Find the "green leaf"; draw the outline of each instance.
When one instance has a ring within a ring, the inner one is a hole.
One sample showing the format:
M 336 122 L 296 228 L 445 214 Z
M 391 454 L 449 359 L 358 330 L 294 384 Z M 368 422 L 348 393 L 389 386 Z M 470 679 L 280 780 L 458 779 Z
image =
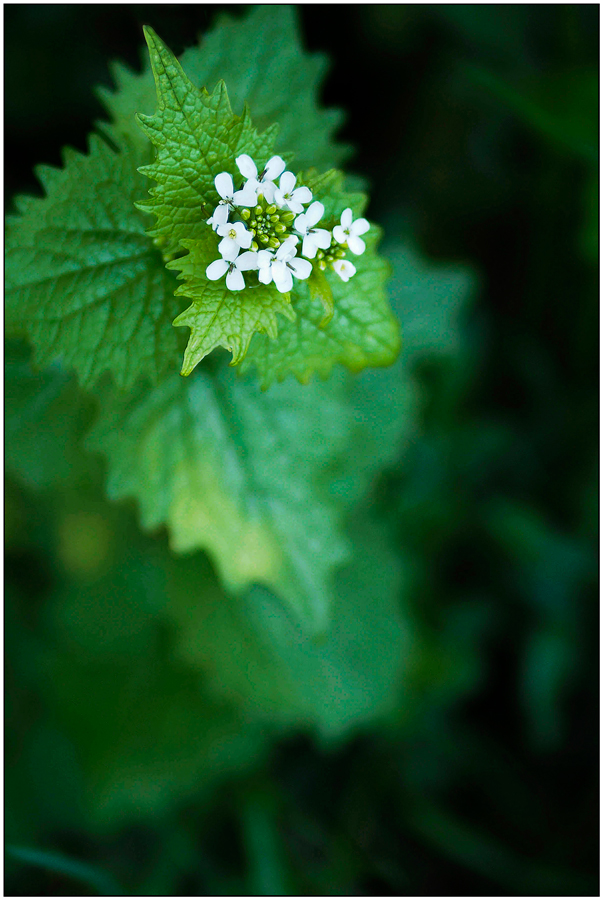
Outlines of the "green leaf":
M 42 367 L 59 359 L 66 368 L 75 368 L 82 384 L 89 386 L 108 370 L 120 387 L 128 387 L 142 374 L 156 381 L 177 359 L 177 339 L 170 324 L 176 311 L 174 296 L 175 281 L 145 233 L 146 219 L 133 206 L 144 195 L 144 181 L 136 170 L 140 161 L 134 153 L 115 154 L 99 137 L 91 136 L 88 156 L 66 149 L 64 154 L 65 166 L 62 170 L 39 166 L 37 173 L 47 193 L 44 199 L 24 198 L 17 204 L 23 215 L 11 219 L 6 232 L 6 312 L 8 327 L 25 332 L 35 347 L 35 364 Z
M 5 464 L 7 472 L 16 476 L 28 486 L 38 488 L 52 487 L 74 478 L 75 472 L 82 467 L 82 449 L 80 441 L 89 426 L 93 411 L 93 404 L 78 387 L 76 379 L 55 365 L 43 373 L 33 372 L 29 363 L 30 351 L 23 344 L 9 341 L 5 347 Z
M 150 29 L 145 29 L 156 84 L 159 110 L 154 117 L 138 116 L 144 131 L 158 148 L 155 164 L 140 169 L 159 184 L 150 191 L 151 199 L 138 206 L 157 215 L 157 224 L 150 234 L 160 241 L 167 256 L 188 249 L 186 258 L 173 260 L 169 267 L 179 270 L 185 282 L 176 292 L 193 300 L 191 307 L 179 316 L 173 324 L 190 326 L 191 334 L 181 374 L 187 375 L 214 347 L 223 346 L 233 353 L 232 365 L 243 359 L 254 332 L 267 333 L 273 340 L 277 334 L 276 312 L 294 319 L 288 295 L 281 295 L 274 286 L 255 285 L 247 287 L 244 293 L 233 293 L 222 284 L 209 283 L 205 273 L 208 263 L 219 256 L 216 236 L 205 222 L 220 199 L 214 184 L 215 176 L 224 170 L 237 177 L 236 156 L 245 151 L 262 164 L 271 156 L 275 127 L 261 135 L 252 127 L 247 108 L 241 118 L 232 113 L 224 82 L 219 82 L 212 95 L 196 89 L 169 50 Z
M 224 82 L 220 81 L 211 94 L 194 86 L 172 53 L 148 26 L 145 31 L 157 93 L 158 109 L 154 116 L 138 115 L 137 119 L 144 132 L 158 150 L 154 164 L 142 167 L 141 171 L 158 184 L 150 190 L 151 198 L 138 204 L 139 208 L 155 215 L 158 221 L 150 234 L 161 241 L 166 254 L 181 252 L 181 239 L 191 240 L 203 238 L 208 229 L 206 220 L 220 200 L 214 184 L 214 177 L 225 170 L 235 177 L 240 177 L 234 159 L 242 153 L 249 153 L 261 167 L 272 156 L 276 126 L 272 127 L 260 135 L 252 125 L 247 107 L 240 118 L 232 112 Z
M 376 247 L 382 231 L 373 224 L 366 237 L 366 250 L 363 255 L 353 259 L 357 272 L 346 284 L 331 270 L 326 270 L 325 279 L 332 293 L 334 310 L 332 318 L 325 325 L 325 301 L 323 297 L 313 296 L 308 283 L 296 281 L 291 294 L 291 302 L 296 314 L 295 322 L 285 322 L 279 326 L 278 340 L 274 341 L 265 335 L 255 334 L 241 368 L 245 373 L 253 367 L 257 370 L 264 388 L 292 373 L 301 383 L 307 383 L 315 372 L 326 378 L 338 362 L 355 374 L 368 366 L 390 366 L 400 351 L 400 329 L 390 307 L 385 288 L 390 271 L 387 262 L 376 254 Z M 323 195 L 318 198 L 326 205 L 329 198 Z M 343 199 L 340 211 L 347 205 Z
M 191 600 L 200 562 L 194 560 L 168 569 L 168 593 L 171 603 L 166 611 L 178 625 L 178 654 L 182 660 L 207 674 L 212 692 L 242 705 L 247 715 L 256 717 L 265 724 L 277 723 L 284 727 L 309 727 L 328 739 L 338 739 L 368 722 L 384 719 L 396 706 L 398 688 L 408 650 L 406 626 L 401 617 L 398 601 L 402 573 L 396 555 L 389 550 L 383 532 L 364 515 L 355 517 L 352 531 L 354 538 L 352 561 L 336 575 L 331 627 L 327 636 L 317 640 L 296 623 L 269 592 L 257 587 L 242 598 L 226 598 L 208 592 Z
M 168 264 L 169 268 L 179 270 L 186 283 L 176 290 L 176 296 L 185 296 L 193 299 L 192 305 L 174 320 L 174 326 L 189 326 L 192 332 L 185 352 L 181 375 L 189 375 L 200 361 L 218 346 L 226 347 L 232 354 L 231 366 L 239 363 L 245 356 L 254 333 L 266 333 L 272 340 L 278 336 L 277 312 L 291 320 L 295 320 L 295 314 L 290 304 L 290 295 L 281 293 L 272 285 L 255 284 L 246 288 L 244 292 L 234 293 L 228 290 L 223 282 L 210 282 L 205 275 L 205 269 L 211 260 L 218 257 L 217 245 L 209 258 L 204 253 L 205 241 L 181 240 L 182 246 L 189 250 L 189 254 Z M 217 244 L 214 234 L 207 228 L 212 243 Z
M 245 102 L 250 106 L 257 126 L 262 130 L 278 120 L 280 129 L 275 151 L 295 151 L 297 166 L 327 168 L 340 164 L 349 156 L 351 148 L 333 143 L 333 133 L 342 123 L 343 113 L 339 110 L 319 108 L 317 98 L 320 82 L 324 76 L 327 64 L 325 55 L 305 53 L 300 40 L 296 9 L 290 5 L 254 6 L 242 17 L 219 16 L 215 27 L 194 46 L 186 50 L 180 61 L 192 82 L 199 89 L 205 87 L 211 94 L 220 80 L 225 81 L 234 111 L 241 116 Z M 142 74 L 135 74 L 122 64 L 114 64 L 112 72 L 117 88 L 114 92 L 101 87 L 97 93 L 111 116 L 111 123 L 99 123 L 99 127 L 119 146 L 123 147 L 130 143 L 144 147 L 146 140 L 134 123 L 135 114 L 151 112 L 156 101 L 153 79 L 145 54 Z
M 328 273 L 340 284 L 331 284 L 323 274 L 314 276 L 310 285 L 295 286 L 290 307 L 288 296 L 281 296 L 274 285 L 248 284 L 244 292 L 231 293 L 222 286 L 209 284 L 205 272 L 208 264 L 218 256 L 217 239 L 205 222 L 220 199 L 213 180 L 222 171 L 239 178 L 235 160 L 240 153 L 249 154 L 261 168 L 273 152 L 277 126 L 271 126 L 261 136 L 252 125 L 246 105 L 241 118 L 233 114 L 224 82 L 218 82 L 212 94 L 196 88 L 174 56 L 150 28 L 145 29 L 157 91 L 158 109 L 153 117 L 138 114 L 137 119 L 157 150 L 156 162 L 140 169 L 158 184 L 150 190 L 151 199 L 138 204 L 139 208 L 156 215 L 156 225 L 149 233 L 163 249 L 167 259 L 182 255 L 182 247 L 189 251 L 185 259 L 172 259 L 169 267 L 179 270 L 184 283 L 177 292 L 193 300 L 191 307 L 176 319 L 175 325 L 188 325 L 192 332 L 182 371 L 186 375 L 215 347 L 222 346 L 232 351 L 234 365 L 243 359 L 255 333 L 265 338 L 256 356 L 269 357 L 256 362 L 264 387 L 291 372 L 305 382 L 315 370 L 326 376 L 336 362 L 342 362 L 355 372 L 369 365 L 388 365 L 397 356 L 400 336 L 383 291 L 386 269 L 373 252 L 379 232 L 375 226 L 352 286 L 343 284 L 332 272 Z M 304 179 L 324 204 L 327 217 L 335 222 L 347 204 L 361 210 L 365 197 L 343 193 L 341 178 L 333 170 L 320 177 L 313 168 Z M 277 340 L 277 312 L 294 324 L 284 324 L 284 340 Z M 312 315 L 317 300 L 326 312 L 319 320 Z M 340 299 L 339 315 L 334 319 L 332 311 Z M 304 323 L 296 324 L 298 306 Z M 328 339 L 321 333 L 329 323 Z
M 324 315 L 319 325 L 321 328 L 326 326 L 332 319 L 334 312 L 333 292 L 325 275 L 318 267 L 314 267 L 308 281 L 310 296 L 312 300 L 318 299 L 322 304 L 324 311 Z
M 347 544 L 340 530 L 338 507 L 331 504 L 321 482 L 333 458 L 341 454 L 350 425 L 350 413 L 342 400 L 348 389 L 342 378 L 309 391 L 293 382 L 263 395 L 249 380 L 233 379 L 226 370 L 210 378 L 199 371 L 189 380 L 171 379 L 149 393 L 135 395 L 127 402 L 110 405 L 91 435 L 90 446 L 105 453 L 109 459 L 108 494 L 114 499 L 133 496 L 139 500 L 143 527 L 152 528 L 167 523 L 173 550 L 186 553 L 203 547 L 210 553 L 226 586 L 237 593 L 255 582 L 271 587 L 310 631 L 324 631 L 329 619 L 331 571 L 345 559 Z
M 348 255 L 357 269 L 356 273 L 346 284 L 328 267 L 320 281 L 320 291 L 314 276 L 313 283 L 295 280 L 290 299 L 297 319 L 280 325 L 278 340 L 274 341 L 263 335 L 256 335 L 252 340 L 248 354 L 241 367 L 244 373 L 254 367 L 260 376 L 263 388 L 292 374 L 303 383 L 307 383 L 315 372 L 324 378 L 330 374 L 335 364 L 341 363 L 354 374 L 369 366 L 390 366 L 400 351 L 400 328 L 392 312 L 384 286 L 390 274 L 390 266 L 375 252 L 382 230 L 372 222 L 370 230 L 365 236 L 366 250 L 361 256 Z M 299 177 L 325 206 L 324 221 L 331 227 L 338 222 L 342 211 L 347 207 L 351 208 L 355 218 L 362 215 L 368 200 L 364 194 L 344 191 L 342 174 L 334 170 L 321 174 L 313 168 Z

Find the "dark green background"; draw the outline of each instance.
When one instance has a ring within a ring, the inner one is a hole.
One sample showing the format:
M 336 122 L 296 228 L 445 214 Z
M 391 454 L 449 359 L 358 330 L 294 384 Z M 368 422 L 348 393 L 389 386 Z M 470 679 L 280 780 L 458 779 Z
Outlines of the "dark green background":
M 41 847 L 91 865 L 132 892 L 143 889 L 154 859 L 166 859 L 165 892 L 180 894 L 268 892 L 271 884 L 291 892 L 430 895 L 598 893 L 598 697 L 597 693 L 598 345 L 598 7 L 594 5 L 426 6 L 315 6 L 299 8 L 306 47 L 327 52 L 333 60 L 322 100 L 349 113 L 340 137 L 358 147 L 350 168 L 371 180 L 370 217 L 384 224 L 389 239 L 411 236 L 431 260 L 469 266 L 479 280 L 478 297 L 465 317 L 463 352 L 454 364 L 426 357 L 417 365 L 425 393 L 420 433 L 402 464 L 381 480 L 377 502 L 405 557 L 413 559 L 420 574 L 414 605 L 425 627 L 444 632 L 461 609 L 468 623 L 462 633 L 480 664 L 469 679 L 429 693 L 411 732 L 366 734 L 327 754 L 302 735 L 281 740 L 258 773 L 224 785 L 206 809 L 183 802 L 170 819 L 152 820 L 110 838 L 53 825 Z M 136 66 L 145 22 L 178 54 L 211 24 L 219 6 L 5 6 L 6 197 L 39 190 L 31 170 L 38 161 L 58 165 L 64 144 L 83 150 L 92 121 L 102 115 L 91 88 L 109 83 L 106 61 L 118 57 Z M 6 566 L 8 609 L 28 632 L 18 650 L 35 658 L 39 636 L 33 628 L 58 580 L 51 500 L 8 478 L 8 499 L 26 522 L 41 520 L 35 542 L 8 530 Z M 86 892 L 85 882 L 13 859 L 7 871 L 6 893 L 55 895 Z M 7 782 L 11 780 L 11 709 L 36 706 L 21 665 L 11 666 L 9 645 Z M 35 752 L 37 731 L 18 734 L 13 753 Z M 45 818 L 25 805 L 18 814 Z M 91 491 L 90 506 L 104 502 Z

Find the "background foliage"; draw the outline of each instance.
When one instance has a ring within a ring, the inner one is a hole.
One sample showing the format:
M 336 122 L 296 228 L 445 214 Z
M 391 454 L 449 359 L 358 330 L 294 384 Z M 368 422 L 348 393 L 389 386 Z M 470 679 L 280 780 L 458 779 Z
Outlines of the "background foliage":
M 334 630 L 323 644 L 307 645 L 266 588 L 255 587 L 239 602 L 223 591 L 220 571 L 202 551 L 175 558 L 163 529 L 141 533 L 134 502 L 109 503 L 104 496 L 105 462 L 79 445 L 95 416 L 92 404 L 58 367 L 32 375 L 25 346 L 15 339 L 7 344 L 6 419 L 7 838 L 11 847 L 6 893 L 325 894 L 596 894 L 597 374 L 597 8 L 584 6 L 386 6 L 300 7 L 303 42 L 333 58 L 322 100 L 348 110 L 340 144 L 358 148 L 348 165 L 371 181 L 370 217 L 385 227 L 384 251 L 394 270 L 389 292 L 405 338 L 399 364 L 360 376 L 330 437 L 336 447 L 329 472 L 329 504 L 348 522 L 333 588 L 335 614 L 350 627 Z M 178 54 L 212 24 L 216 6 L 21 6 L 6 8 L 7 201 L 17 193 L 41 193 L 30 171 L 40 161 L 58 166 L 63 144 L 85 151 L 90 122 L 103 114 L 91 88 L 109 84 L 108 57 L 138 65 L 142 23 L 150 23 Z M 317 390 L 335 405 L 345 386 L 337 374 Z M 296 492 L 312 523 L 326 506 L 312 510 Z

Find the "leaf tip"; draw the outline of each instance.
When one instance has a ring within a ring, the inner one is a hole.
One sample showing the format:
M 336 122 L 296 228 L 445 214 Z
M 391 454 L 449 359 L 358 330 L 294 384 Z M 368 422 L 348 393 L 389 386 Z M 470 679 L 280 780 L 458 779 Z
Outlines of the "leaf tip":
M 158 36 L 152 27 L 148 25 L 143 25 L 143 33 L 146 42 L 150 49 L 159 40 Z

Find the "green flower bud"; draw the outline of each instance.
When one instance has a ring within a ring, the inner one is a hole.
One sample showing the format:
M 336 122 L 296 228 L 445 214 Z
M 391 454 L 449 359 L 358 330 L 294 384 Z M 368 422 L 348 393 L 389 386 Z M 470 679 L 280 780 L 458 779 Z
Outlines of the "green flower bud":
M 280 245 L 281 242 L 275 237 L 271 237 L 268 243 L 269 247 L 273 249 L 277 249 Z
M 270 215 L 270 220 L 272 223 L 276 223 L 280 221 L 280 218 L 278 214 L 274 214 Z
M 260 233 L 259 238 L 260 242 L 264 244 L 269 244 L 270 238 L 264 233 Z
M 286 232 L 288 227 L 284 224 L 279 222 L 275 225 L 274 229 L 277 233 L 282 234 Z
M 252 240 L 251 245 L 251 249 L 258 252 L 259 246 L 255 240 Z
M 259 205 L 258 204 L 255 208 L 255 212 L 257 216 L 260 216 L 262 214 L 263 210 L 261 206 Z
M 271 216 L 276 213 L 277 209 L 276 205 L 272 204 L 266 208 L 266 213 Z
M 291 212 L 287 212 L 285 213 L 281 213 L 280 217 L 282 221 L 288 224 L 292 223 L 295 217 L 295 214 Z
M 251 214 L 250 210 L 246 208 L 243 208 L 240 212 L 241 217 L 245 220 L 247 220 L 250 218 Z

